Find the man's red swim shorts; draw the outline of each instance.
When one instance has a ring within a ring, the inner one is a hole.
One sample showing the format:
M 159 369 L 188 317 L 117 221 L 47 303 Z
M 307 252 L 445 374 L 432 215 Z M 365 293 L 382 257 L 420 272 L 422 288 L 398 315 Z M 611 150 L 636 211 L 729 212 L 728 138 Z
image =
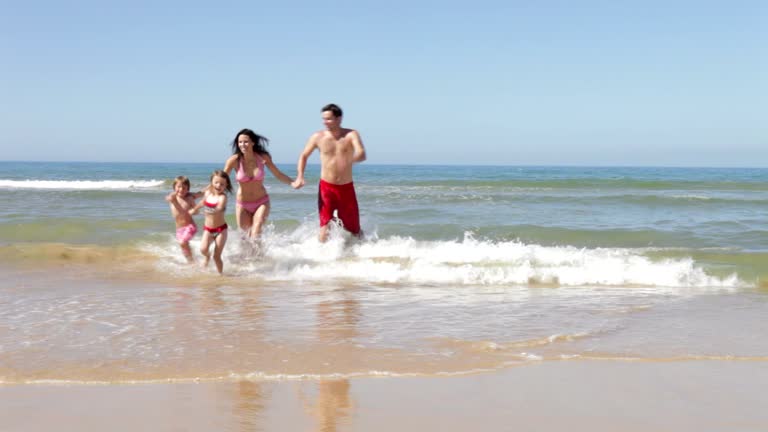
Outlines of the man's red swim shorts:
M 358 204 L 354 187 L 353 182 L 341 185 L 333 184 L 325 181 L 321 179 L 319 184 L 318 199 L 318 206 L 320 226 L 325 226 L 333 217 L 334 210 L 338 211 L 338 218 L 342 221 L 344 228 L 354 234 L 359 234 L 360 230 L 359 213 Z

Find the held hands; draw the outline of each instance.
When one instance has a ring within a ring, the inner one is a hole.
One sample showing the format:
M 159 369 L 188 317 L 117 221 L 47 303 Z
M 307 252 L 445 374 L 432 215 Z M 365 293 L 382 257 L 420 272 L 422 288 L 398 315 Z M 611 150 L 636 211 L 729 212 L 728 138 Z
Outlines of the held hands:
M 305 185 L 305 181 L 303 177 L 297 177 L 291 184 L 291 186 L 295 189 L 299 189 Z

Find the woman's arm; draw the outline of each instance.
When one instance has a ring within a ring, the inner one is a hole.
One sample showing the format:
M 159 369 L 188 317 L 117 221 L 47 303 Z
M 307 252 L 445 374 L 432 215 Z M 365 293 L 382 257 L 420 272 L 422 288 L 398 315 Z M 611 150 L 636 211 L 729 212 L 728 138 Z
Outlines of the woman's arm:
M 238 155 L 236 154 L 231 156 L 225 161 L 224 169 L 222 170 L 228 174 L 236 167 L 238 160 Z
M 272 174 L 281 182 L 289 185 L 294 181 L 289 176 L 285 174 L 275 165 L 270 156 L 265 155 L 261 157 L 263 157 L 265 164 L 269 169 Z

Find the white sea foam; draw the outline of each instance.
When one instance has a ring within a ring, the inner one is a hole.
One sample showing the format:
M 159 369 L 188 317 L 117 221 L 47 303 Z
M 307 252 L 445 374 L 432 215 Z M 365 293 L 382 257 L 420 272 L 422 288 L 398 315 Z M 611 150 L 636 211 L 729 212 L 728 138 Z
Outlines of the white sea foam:
M 0 188 L 15 189 L 39 189 L 62 190 L 119 190 L 142 189 L 160 187 L 165 183 L 161 180 L 102 180 L 98 181 L 84 180 L 67 181 L 63 180 L 14 180 L 0 179 Z
M 374 370 L 358 372 L 342 373 L 300 373 L 290 374 L 255 372 L 247 373 L 231 373 L 224 375 L 208 377 L 179 377 L 136 379 L 122 379 L 118 378 L 111 380 L 89 379 L 36 379 L 32 378 L 10 379 L 0 376 L 0 385 L 15 384 L 58 385 L 91 385 L 96 386 L 122 384 L 160 384 L 238 382 L 246 381 L 257 382 L 298 381 L 315 381 L 386 377 L 390 378 L 407 377 L 452 376 L 459 376 L 491 372 L 495 370 L 490 368 L 473 368 L 467 370 L 436 372 L 401 372 Z M 509 363 L 519 365 L 519 362 Z
M 691 258 L 651 259 L 639 249 L 615 248 L 580 248 L 569 246 L 544 246 L 513 241 L 478 240 L 468 233 L 460 240 L 421 240 L 398 236 L 379 238 L 374 235 L 365 240 L 352 240 L 345 234 L 334 231 L 326 244 L 318 243 L 315 226 L 307 223 L 288 233 L 277 233 L 269 229 L 264 233 L 262 256 L 247 258 L 243 242 L 231 235 L 224 254 L 226 272 L 231 275 L 275 282 L 335 282 L 431 285 L 525 286 L 535 284 L 562 286 L 623 286 L 689 288 L 736 288 L 748 285 L 735 274 L 725 277 L 711 276 Z M 164 258 L 158 261 L 159 266 L 174 266 L 182 260 L 178 247 L 170 237 L 167 245 L 147 247 L 151 252 Z M 193 242 L 194 251 L 199 243 Z
M 688 200 L 692 201 L 699 200 L 703 201 L 707 201 L 712 199 L 712 197 L 696 194 L 681 194 L 677 195 L 668 195 L 669 198 L 678 199 Z

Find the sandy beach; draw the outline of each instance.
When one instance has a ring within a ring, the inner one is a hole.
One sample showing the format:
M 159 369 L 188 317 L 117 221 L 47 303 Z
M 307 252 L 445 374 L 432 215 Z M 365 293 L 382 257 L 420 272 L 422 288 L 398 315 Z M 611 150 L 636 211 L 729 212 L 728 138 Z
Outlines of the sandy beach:
M 592 431 L 763 431 L 768 429 L 765 388 L 768 383 L 768 371 L 761 362 L 698 361 L 668 362 L 565 361 L 530 365 L 494 373 L 452 377 L 370 378 L 331 381 L 297 381 L 116 385 L 33 385 L 0 387 L 0 406 L 4 407 L 0 426 L 3 431 L 127 431 L 144 430 L 167 431 L 384 431 L 555 430 Z

